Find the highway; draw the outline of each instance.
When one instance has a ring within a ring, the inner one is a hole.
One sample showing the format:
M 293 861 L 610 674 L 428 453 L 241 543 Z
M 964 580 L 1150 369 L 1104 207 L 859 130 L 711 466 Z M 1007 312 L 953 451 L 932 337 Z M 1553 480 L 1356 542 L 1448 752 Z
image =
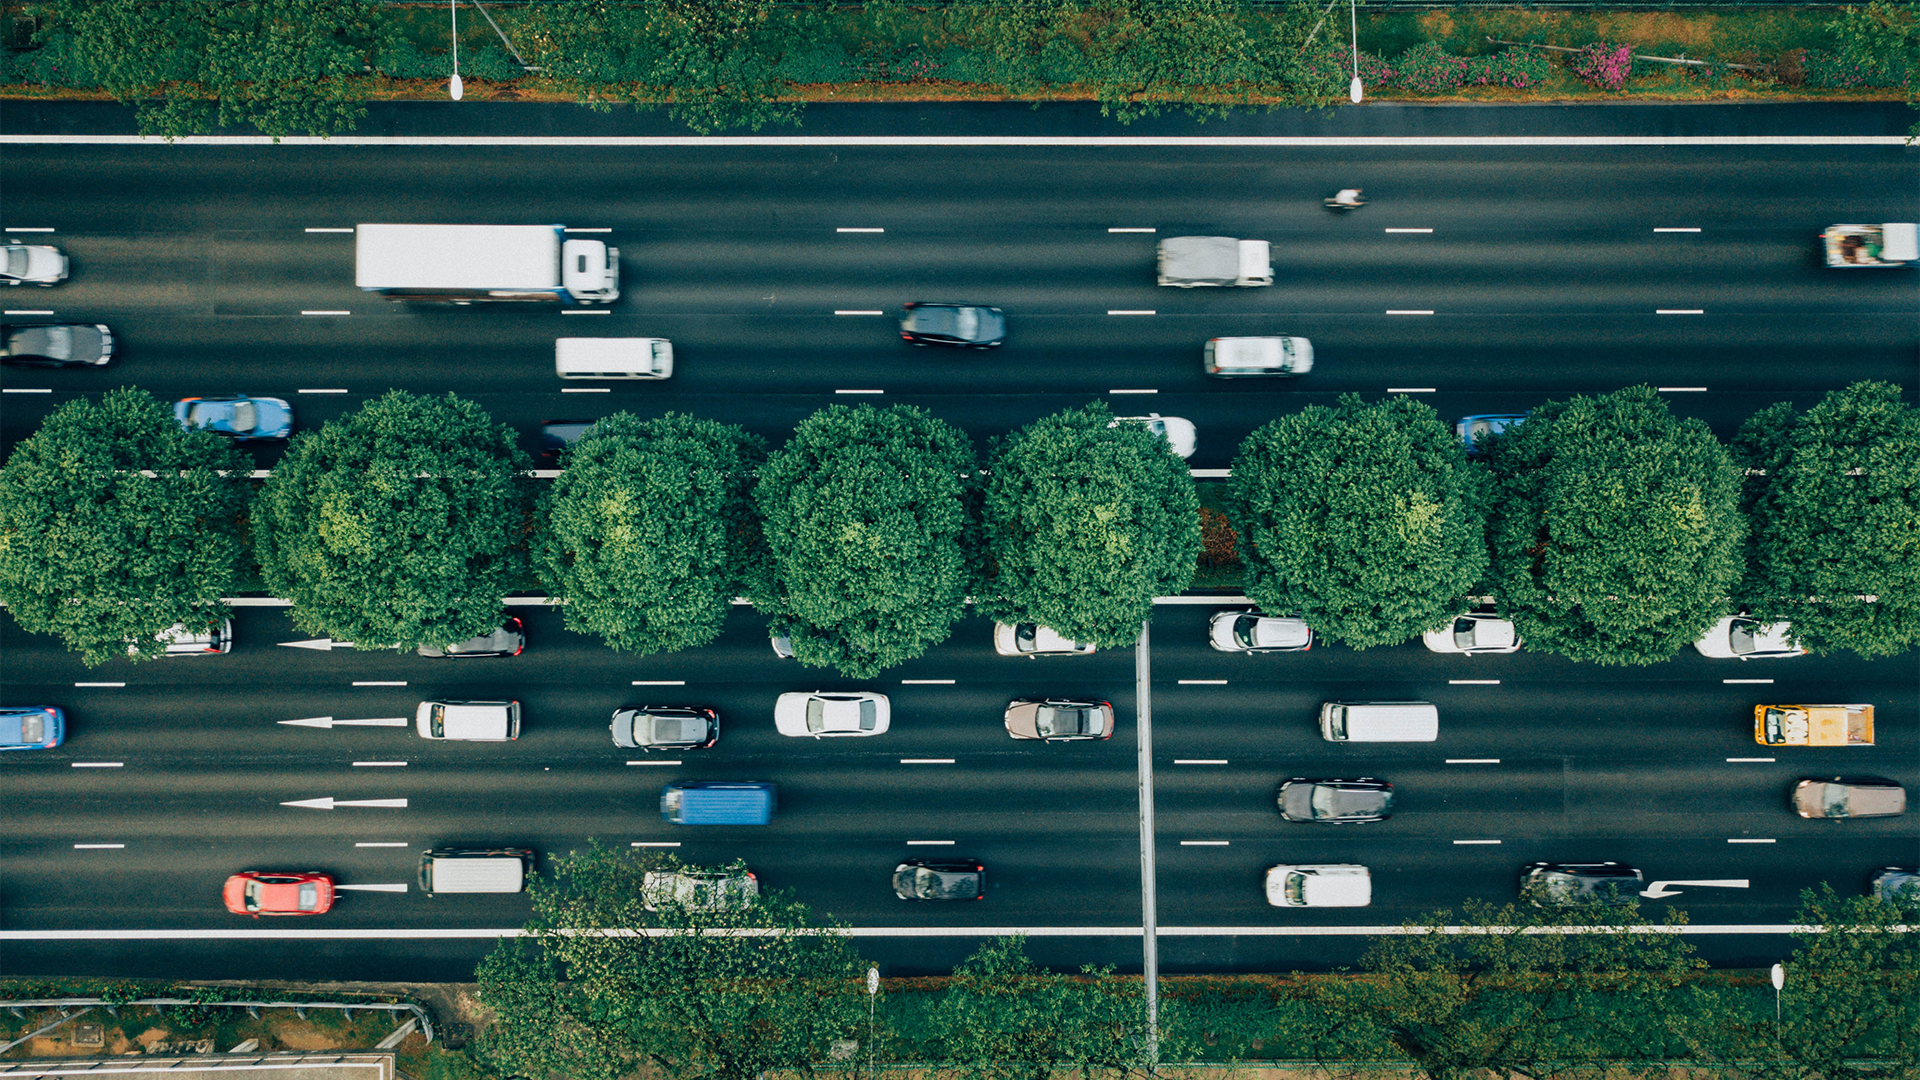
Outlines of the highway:
M 1345 392 L 1415 391 L 1450 418 L 1650 381 L 1726 439 L 1752 411 L 1874 378 L 1920 387 L 1920 290 L 1913 273 L 1830 273 L 1816 263 L 1813 237 L 1825 224 L 1915 217 L 1915 151 L 1891 146 L 1601 147 L 106 146 L 24 144 L 0 156 L 1 226 L 50 228 L 75 268 L 59 289 L 9 291 L 7 308 L 112 325 L 122 351 L 104 371 L 5 370 L 0 448 L 11 448 L 64 400 L 132 383 L 165 398 L 234 391 L 287 397 L 307 430 L 395 387 L 473 397 L 535 447 L 542 420 L 678 410 L 741 424 L 778 442 L 798 419 L 832 402 L 918 403 L 986 441 L 1044 414 L 1095 399 L 1195 420 L 1198 469 L 1227 468 L 1238 441 L 1262 422 Z M 858 945 L 895 975 L 943 971 L 976 945 L 967 928 L 1030 927 L 1042 963 L 1140 965 L 1134 656 L 1126 649 L 1042 662 L 995 657 L 986 620 L 969 617 L 931 654 L 861 684 L 775 658 L 760 617 L 740 607 L 714 646 L 668 657 L 622 657 L 565 630 L 557 611 L 531 604 L 524 656 L 464 661 L 282 647 L 303 638 L 278 607 L 240 608 L 233 654 L 93 669 L 0 619 L 0 698 L 68 709 L 72 736 L 58 751 L 0 755 L 0 934 L 75 930 L 93 939 L 0 937 L 0 972 L 140 975 L 458 980 L 527 909 L 524 898 L 351 891 L 327 917 L 256 924 L 221 910 L 218 883 L 236 869 L 326 869 L 348 885 L 407 885 L 426 846 L 461 842 L 519 843 L 556 856 L 586 843 L 663 844 L 694 863 L 744 858 L 759 876 L 865 933 Z M 1512 899 L 1519 868 L 1532 861 L 1627 861 L 1655 880 L 1747 879 L 1747 889 L 1693 887 L 1644 905 L 1717 928 L 1786 923 L 1801 889 L 1824 880 L 1851 894 L 1880 866 L 1920 863 L 1920 816 L 1837 823 L 1796 819 L 1785 794 L 1800 776 L 1881 775 L 1920 788 L 1920 668 L 1912 654 L 1868 663 L 1848 655 L 1738 664 L 1687 654 L 1648 668 L 1598 668 L 1535 654 L 1445 658 L 1418 645 L 1242 658 L 1206 647 L 1207 602 L 1156 607 L 1151 642 L 1158 915 L 1163 971 L 1281 970 L 1350 962 L 1365 938 L 1326 931 L 1393 924 L 1471 898 Z M 374 221 L 552 222 L 599 229 L 622 251 L 623 295 L 608 314 L 402 307 L 353 289 L 352 236 L 328 231 Z M 1154 238 L 1195 232 L 1272 240 L 1274 287 L 1178 291 L 1153 285 Z M 552 372 L 552 339 L 570 334 L 672 337 L 675 378 L 564 395 Z M 524 737 L 506 745 L 431 744 L 402 727 L 290 727 L 285 719 L 395 719 L 431 697 L 522 700 Z M 774 734 L 771 704 L 780 691 L 855 687 L 891 695 L 894 730 L 875 739 L 799 741 Z M 1769 750 L 1751 740 L 1755 702 L 1873 702 L 1881 735 L 1872 748 Z M 1334 828 L 1280 821 L 1272 794 L 1290 775 L 1388 778 L 1402 800 L 1390 822 Z M 704 778 L 776 781 L 782 805 L 767 828 L 675 828 L 656 813 L 663 782 Z M 1322 742 L 1313 719 L 1322 700 L 1430 699 L 1442 714 L 1438 743 L 1361 747 Z M 1010 343 L 989 355 L 912 350 L 889 319 L 910 299 L 988 302 L 1009 312 Z M 1362 862 L 1373 869 L 1376 902 L 1364 911 L 1280 911 L 1263 902 L 1261 871 L 1281 862 Z M 1121 730 L 1108 742 L 1040 746 L 1008 739 L 999 713 L 1021 696 L 1092 696 L 1115 703 Z M 635 704 L 710 704 L 723 714 L 718 747 L 651 757 L 612 746 L 607 714 Z M 1300 380 L 1212 382 L 1199 369 L 1208 336 L 1298 333 L 1315 341 L 1316 370 Z M 989 897 L 976 905 L 905 905 L 886 885 L 900 857 L 977 856 L 989 866 Z M 1716 961 L 1769 963 L 1789 946 L 1777 933 L 1695 937 Z M 1321 211 L 1320 196 L 1358 183 L 1374 203 L 1347 218 Z M 355 933 L 369 937 L 210 938 L 223 930 Z M 313 809 L 285 803 L 326 798 L 407 804 Z M 133 941 L 107 931 L 180 931 Z

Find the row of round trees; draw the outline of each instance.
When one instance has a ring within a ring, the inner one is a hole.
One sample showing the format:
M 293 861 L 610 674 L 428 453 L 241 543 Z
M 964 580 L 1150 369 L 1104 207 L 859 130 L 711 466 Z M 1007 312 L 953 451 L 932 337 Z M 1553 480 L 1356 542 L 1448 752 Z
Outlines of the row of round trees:
M 995 619 L 1036 622 L 1103 646 L 1132 642 L 1154 599 L 1189 587 L 1201 546 L 1197 491 L 1183 463 L 1143 425 L 1116 424 L 1103 403 L 1047 416 L 991 443 L 983 460 L 966 433 L 916 407 L 831 406 L 805 419 L 778 451 L 739 427 L 679 414 L 606 417 L 569 450 L 556 481 L 536 483 L 513 432 L 468 400 L 394 392 L 297 439 L 256 492 L 243 456 L 211 434 L 182 432 L 164 406 L 140 390 L 66 403 L 0 467 L 0 594 L 24 628 L 54 634 L 96 664 L 176 623 L 210 624 L 254 571 L 304 631 L 375 646 L 446 645 L 495 626 L 504 594 L 541 587 L 561 602 L 568 627 L 638 654 L 694 648 L 715 640 L 736 595 L 748 597 L 804 662 L 863 677 L 922 654 L 947 638 L 968 602 Z M 1310 407 L 1261 426 L 1239 448 L 1226 502 L 1240 540 L 1247 595 L 1266 611 L 1301 615 L 1325 638 L 1358 648 L 1398 643 L 1438 626 L 1489 592 L 1533 648 L 1599 663 L 1652 663 L 1673 655 L 1734 606 L 1793 624 L 1806 646 L 1886 656 L 1920 642 L 1920 414 L 1888 384 L 1857 384 L 1802 412 L 1782 404 L 1752 417 L 1729 447 L 1644 387 L 1544 404 L 1472 460 L 1433 408 L 1405 396 Z

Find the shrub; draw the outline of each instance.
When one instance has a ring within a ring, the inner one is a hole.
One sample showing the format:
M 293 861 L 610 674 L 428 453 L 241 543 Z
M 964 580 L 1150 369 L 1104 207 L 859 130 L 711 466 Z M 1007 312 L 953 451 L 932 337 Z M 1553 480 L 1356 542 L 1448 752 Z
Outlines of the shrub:
M 1395 65 L 1397 72 L 1393 85 L 1409 90 L 1428 93 L 1442 93 L 1460 87 L 1466 78 L 1468 64 L 1465 59 L 1448 54 L 1439 43 L 1430 41 L 1417 45 L 1401 54 Z
M 1777 58 L 1773 66 L 1774 80 L 1781 85 L 1790 86 L 1800 86 L 1806 82 L 1806 72 L 1807 50 L 1797 48 L 1784 51 Z
M 1204 567 L 1221 567 L 1239 564 L 1241 560 L 1237 550 L 1238 535 L 1226 514 L 1211 507 L 1202 506 L 1200 510 L 1202 545 L 1199 564 Z
M 1574 74 L 1583 81 L 1598 88 L 1611 91 L 1620 90 L 1632 72 L 1631 46 L 1595 42 L 1590 44 L 1581 52 L 1573 55 L 1570 60 L 1570 66 Z
M 1809 88 L 1840 89 L 1900 85 L 1900 79 L 1868 63 L 1846 58 L 1836 53 L 1823 50 L 1807 50 L 1802 62 L 1803 84 Z
M 1467 58 L 1465 85 L 1493 85 L 1524 89 L 1535 85 L 1547 78 L 1551 70 L 1551 63 L 1547 56 L 1538 50 L 1527 48 L 1507 48 L 1496 54 Z

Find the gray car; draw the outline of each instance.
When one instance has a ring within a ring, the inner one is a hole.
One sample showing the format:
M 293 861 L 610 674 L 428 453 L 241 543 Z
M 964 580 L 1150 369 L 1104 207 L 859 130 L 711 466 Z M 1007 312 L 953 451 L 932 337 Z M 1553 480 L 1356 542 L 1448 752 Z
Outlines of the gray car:
M 490 633 L 441 647 L 423 645 L 417 648 L 417 655 L 434 658 L 481 658 L 518 656 L 523 650 L 526 640 L 522 619 L 510 616 L 500 627 Z
M 1282 817 L 1287 821 L 1339 824 L 1383 821 L 1391 816 L 1394 795 L 1391 783 L 1368 777 L 1353 780 L 1292 778 L 1281 785 L 1277 799 Z
M 648 707 L 623 708 L 612 714 L 611 733 L 614 745 L 625 748 L 656 749 L 686 749 L 709 748 L 718 741 L 718 715 L 716 710 L 703 707 Z
M 1869 884 L 1870 894 L 1883 901 L 1920 905 L 1920 867 L 1901 868 L 1888 866 L 1872 878 Z
M 1804 779 L 1796 784 L 1790 794 L 1790 805 L 1802 818 L 1834 820 L 1869 817 L 1896 816 L 1905 812 L 1906 797 L 1904 788 L 1894 781 L 1873 777 L 1835 777 L 1830 780 Z
M 970 304 L 910 302 L 905 305 L 900 327 L 902 339 L 916 346 L 943 345 L 990 349 L 1003 343 L 1006 333 L 1006 321 L 1001 309 Z
M 109 327 L 102 324 L 62 324 L 19 324 L 5 328 L 4 339 L 0 343 L 0 360 L 14 364 L 41 366 L 104 366 L 110 361 L 113 351 L 113 340 Z
M 1643 880 L 1642 871 L 1617 862 L 1564 864 L 1539 862 L 1528 865 L 1520 874 L 1520 892 L 1523 898 L 1542 906 L 1573 906 L 1586 903 L 1629 904 L 1635 902 Z
M 932 860 L 912 859 L 898 864 L 893 872 L 892 883 L 897 897 L 903 900 L 926 901 L 963 901 L 983 899 L 985 891 L 984 864 L 970 860 Z

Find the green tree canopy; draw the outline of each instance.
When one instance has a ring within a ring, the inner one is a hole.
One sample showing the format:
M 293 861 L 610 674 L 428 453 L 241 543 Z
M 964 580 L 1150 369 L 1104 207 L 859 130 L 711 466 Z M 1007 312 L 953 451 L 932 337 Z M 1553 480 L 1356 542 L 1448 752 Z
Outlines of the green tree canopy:
M 1739 591 L 1739 599 L 1762 619 L 1790 621 L 1801 644 L 1818 652 L 1846 648 L 1868 657 L 1893 655 L 1920 643 L 1920 411 L 1902 401 L 1900 388 L 1886 383 L 1860 383 L 1832 393 L 1803 414 L 1782 403 L 1753 416 L 1742 428 L 1732 447 L 1737 462 L 1748 469 L 1744 502 L 1749 518 L 1748 573 Z
M 1799 946 L 1783 964 L 1785 980 L 1776 1002 L 1770 988 L 1731 987 L 1714 998 L 1715 1008 L 1675 1011 L 1676 1026 L 1686 1034 L 1690 1056 L 1737 1080 L 1907 1080 L 1920 1075 L 1920 936 L 1911 928 L 1920 915 L 1920 903 L 1905 905 L 1868 895 L 1842 898 L 1825 883 L 1802 893 L 1802 905 L 1794 920 Z
M 1203 119 L 1227 113 L 1233 103 L 1244 103 L 1254 89 L 1271 81 L 1272 75 L 1259 41 L 1247 30 L 1247 6 L 1239 0 L 1091 0 L 1079 11 L 1094 75 L 1092 87 L 1104 115 L 1112 114 L 1123 123 L 1175 109 Z
M 1321 635 L 1357 648 L 1395 644 L 1445 623 L 1463 609 L 1468 592 L 1487 571 L 1481 476 L 1466 465 L 1459 442 L 1432 407 L 1401 395 L 1370 405 L 1350 393 L 1334 407 L 1314 406 L 1264 425 L 1243 443 L 1232 465 L 1234 508 L 1246 540 L 1247 595 L 1265 611 L 1300 615 Z
M 34 434 L 17 444 L 0 471 L 0 597 L 23 630 L 56 635 L 89 665 L 98 665 L 139 642 L 144 657 L 162 653 L 154 636 L 176 623 L 208 629 L 227 616 L 220 597 L 231 593 L 241 552 L 240 521 L 248 500 L 250 462 L 226 440 L 206 432 L 184 432 L 168 407 L 140 389 L 121 389 L 96 402 L 82 397 L 61 405 Z
M 1432 1080 L 1461 1080 L 1489 1076 L 1552 1076 L 1625 1074 L 1666 1061 L 1670 1050 L 1668 1018 L 1680 1005 L 1690 974 L 1706 966 L 1678 933 L 1634 931 L 1647 920 L 1634 905 L 1589 903 L 1563 908 L 1541 908 L 1525 901 L 1500 907 L 1472 900 L 1456 920 L 1454 912 L 1438 911 L 1406 925 L 1402 933 L 1377 937 L 1363 955 L 1359 972 L 1349 978 L 1314 978 L 1295 985 L 1317 1008 L 1304 1041 L 1309 1056 L 1335 1076 L 1359 1073 Z M 1545 927 L 1572 927 L 1574 932 L 1536 932 Z M 1672 913 L 1667 925 L 1684 921 Z
M 791 637 L 797 660 L 863 678 L 920 655 L 947 638 L 961 614 L 974 574 L 969 554 L 977 530 L 971 474 L 975 468 L 974 451 L 965 433 L 916 407 L 831 406 L 802 421 L 789 441 L 760 470 L 753 497 L 761 515 L 768 555 L 749 594 L 777 631 Z
M 531 12 L 523 25 L 532 63 L 587 105 L 604 110 L 613 100 L 667 108 L 669 115 L 703 134 L 740 127 L 756 130 L 769 123 L 798 123 L 801 103 L 781 100 L 790 86 L 775 70 L 784 50 L 805 38 L 812 16 L 769 0 L 667 0 L 641 5 L 608 4 L 601 0 L 561 0 Z
M 378 3 L 373 0 L 57 0 L 55 34 L 71 34 L 73 55 L 122 103 L 137 104 L 140 131 L 172 138 L 244 123 L 276 138 L 297 133 L 329 135 L 352 129 L 365 110 L 357 84 L 384 28 Z
M 269 589 L 292 601 L 291 619 L 303 630 L 357 643 L 364 648 L 441 646 L 486 632 L 499 624 L 502 596 L 524 579 L 530 483 L 517 473 L 529 464 L 511 428 L 495 423 L 480 406 L 451 394 L 435 398 L 394 391 L 342 419 L 296 436 L 254 504 L 255 548 Z
M 657 912 L 645 911 L 644 886 L 647 871 L 681 869 L 675 861 L 597 845 L 555 862 L 553 883 L 536 880 L 530 886 L 534 910 L 523 938 L 504 940 L 478 968 L 478 997 L 497 1017 L 477 1044 L 482 1058 L 505 1076 L 616 1080 L 649 1065 L 675 1077 L 753 1080 L 772 1070 L 811 1076 L 827 1061 L 832 1040 L 864 1033 L 867 1017 L 864 964 L 844 935 L 823 928 L 806 907 L 780 894 L 763 894 L 751 905 L 711 910 L 670 902 Z
M 640 653 L 669 652 L 709 644 L 719 635 L 733 599 L 744 587 L 747 562 L 760 533 L 749 494 L 754 469 L 765 457 L 764 441 L 734 426 L 674 413 L 648 421 L 623 412 L 603 419 L 565 454 L 565 469 L 541 497 L 541 517 L 546 526 L 534 541 L 533 560 L 552 597 L 566 601 L 562 610 L 569 630 L 600 635 L 612 649 Z
M 1530 648 L 1601 664 L 1646 664 L 1662 661 L 1695 640 L 1722 614 L 1739 573 L 1744 524 L 1738 509 L 1739 481 L 1729 454 L 1702 421 L 1677 419 L 1651 387 L 1639 386 L 1604 395 L 1547 403 L 1491 444 L 1488 459 L 1495 480 L 1489 518 L 1492 576 L 1502 612 L 1514 622 Z
M 1111 413 L 1103 402 L 1041 418 L 1000 443 L 991 464 L 984 516 L 993 576 L 980 599 L 983 612 L 1001 620 L 1037 622 L 1074 639 L 1118 648 L 1135 642 L 1155 596 L 1181 593 L 1192 581 L 1201 545 L 1198 497 L 1186 466 L 1160 437 L 1135 423 L 1110 427 Z
M 1113 975 L 1111 968 L 1083 967 L 1078 976 L 1057 974 L 1035 965 L 1024 953 L 1024 935 L 989 940 L 956 968 L 953 977 L 935 1005 L 930 1026 L 942 1050 L 936 1073 L 952 1080 L 1046 1080 L 1076 1072 L 1083 1076 L 1124 1074 L 1149 1064 L 1147 1015 L 1141 983 Z

